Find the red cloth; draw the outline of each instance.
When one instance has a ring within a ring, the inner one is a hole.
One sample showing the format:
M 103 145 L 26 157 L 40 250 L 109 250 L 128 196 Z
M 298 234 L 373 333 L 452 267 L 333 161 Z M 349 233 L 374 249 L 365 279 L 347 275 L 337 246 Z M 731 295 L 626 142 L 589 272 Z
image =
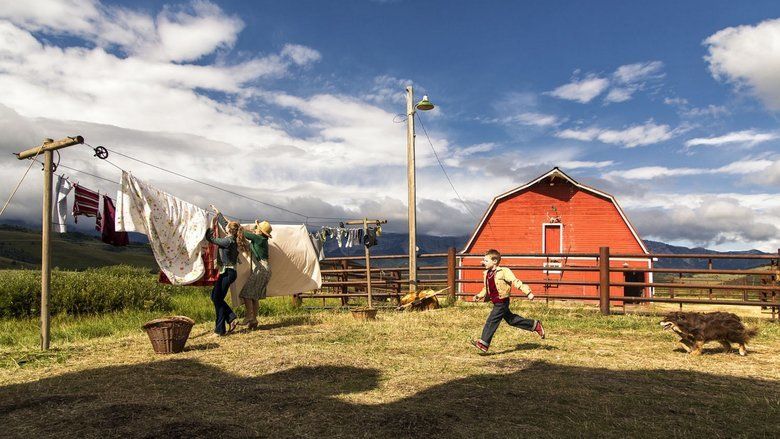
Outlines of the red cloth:
M 503 299 L 499 298 L 499 293 L 495 283 L 495 275 L 496 271 L 495 269 L 489 270 L 486 276 L 486 286 L 489 297 L 492 303 L 496 304 L 504 302 L 509 300 L 509 298 Z
M 74 186 L 74 193 L 75 195 L 73 209 L 73 213 L 74 221 L 77 222 L 77 216 L 82 215 L 89 217 L 97 217 L 99 222 L 100 217 L 99 210 L 99 193 L 83 187 L 76 183 Z
M 219 269 L 216 263 L 217 246 L 209 243 L 205 243 L 202 250 L 201 255 L 204 264 L 205 270 L 204 276 L 196 282 L 186 285 L 187 286 L 212 286 L 217 280 L 219 276 Z M 159 283 L 171 284 L 169 280 L 162 271 L 159 274 Z
M 112 199 L 106 196 L 103 196 L 103 208 L 102 217 L 98 217 L 98 220 L 96 224 L 96 229 L 101 232 L 101 240 L 106 243 L 116 246 L 125 246 L 129 244 L 129 238 L 127 232 L 115 232 L 115 207 Z

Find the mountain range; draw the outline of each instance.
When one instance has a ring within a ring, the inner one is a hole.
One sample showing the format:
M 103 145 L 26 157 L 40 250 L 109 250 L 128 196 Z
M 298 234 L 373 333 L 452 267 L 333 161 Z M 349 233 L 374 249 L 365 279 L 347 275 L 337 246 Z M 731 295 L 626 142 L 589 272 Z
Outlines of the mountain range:
M 145 236 L 136 234 L 131 235 L 131 245 L 126 247 L 115 247 L 102 243 L 92 233 L 70 232 L 65 234 L 54 234 L 52 241 L 52 265 L 59 268 L 80 270 L 89 267 L 119 264 L 127 264 L 155 269 L 156 265 Z M 0 226 L 0 268 L 31 268 L 38 267 L 40 263 L 40 232 L 22 226 L 5 224 Z M 446 253 L 451 246 L 460 251 L 467 240 L 468 236 L 437 236 L 420 234 L 417 238 L 417 245 L 421 254 Z M 650 240 L 644 240 L 651 253 L 660 254 L 729 254 L 733 255 L 746 254 L 766 254 L 758 250 L 720 252 L 698 247 L 692 248 L 677 246 Z M 371 248 L 371 255 L 407 254 L 408 250 L 408 234 L 384 232 L 378 239 L 378 245 Z M 661 258 L 654 264 L 661 268 L 707 268 L 707 259 L 693 259 Z M 326 256 L 362 256 L 365 252 L 360 244 L 347 249 L 343 244 L 340 248 L 335 240 L 331 239 L 326 242 L 325 249 Z M 730 259 L 713 261 L 713 268 L 740 269 L 764 265 L 765 261 Z M 423 259 L 419 262 L 424 265 L 427 261 Z

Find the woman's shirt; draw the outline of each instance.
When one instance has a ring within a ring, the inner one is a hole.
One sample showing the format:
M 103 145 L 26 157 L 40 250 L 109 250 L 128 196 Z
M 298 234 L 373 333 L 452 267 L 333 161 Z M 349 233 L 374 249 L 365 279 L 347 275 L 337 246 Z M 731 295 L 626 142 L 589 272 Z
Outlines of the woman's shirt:
M 250 241 L 250 247 L 252 255 L 258 260 L 268 260 L 269 256 L 268 239 L 266 236 L 259 234 L 254 234 L 244 230 L 244 237 Z

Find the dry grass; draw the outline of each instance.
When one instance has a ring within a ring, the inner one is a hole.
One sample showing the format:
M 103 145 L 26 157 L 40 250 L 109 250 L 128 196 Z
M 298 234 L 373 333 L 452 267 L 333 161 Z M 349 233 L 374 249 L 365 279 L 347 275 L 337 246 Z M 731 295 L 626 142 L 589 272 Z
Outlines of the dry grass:
M 168 357 L 154 355 L 142 332 L 66 344 L 45 355 L 21 348 L 5 348 L 0 377 L 0 419 L 3 435 L 34 437 L 95 437 L 107 434 L 130 437 L 178 436 L 205 437 L 433 437 L 605 436 L 609 437 L 658 436 L 762 437 L 776 435 L 780 413 L 780 325 L 751 317 L 747 322 L 762 329 L 747 357 L 721 353 L 715 343 L 699 358 L 677 351 L 673 336 L 660 330 L 657 317 L 634 315 L 598 316 L 593 308 L 557 307 L 525 303 L 516 305 L 515 311 L 545 320 L 548 340 L 502 325 L 488 356 L 479 355 L 466 341 L 478 335 L 488 310 L 485 306 L 462 305 L 423 313 L 380 313 L 378 322 L 356 323 L 349 314 L 334 312 L 266 317 L 260 330 L 215 339 L 206 324 L 196 325 L 186 353 Z

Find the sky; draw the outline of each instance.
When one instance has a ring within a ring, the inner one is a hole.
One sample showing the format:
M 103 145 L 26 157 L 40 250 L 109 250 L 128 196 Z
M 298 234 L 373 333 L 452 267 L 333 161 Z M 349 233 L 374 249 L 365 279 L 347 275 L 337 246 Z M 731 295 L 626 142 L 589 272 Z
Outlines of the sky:
M 418 231 L 438 235 L 469 235 L 494 196 L 525 183 L 557 166 L 579 181 L 614 195 L 644 239 L 724 250 L 755 248 L 774 252 L 780 245 L 780 10 L 776 1 L 535 2 L 405 1 L 170 1 L 33 0 L 0 4 L 0 198 L 5 199 L 28 166 L 10 154 L 40 144 L 41 139 L 80 134 L 93 146 L 100 145 L 311 217 L 379 217 L 389 219 L 388 231 L 406 230 L 406 154 L 405 85 L 414 85 L 416 100 L 426 93 L 437 108 L 418 114 L 429 136 L 417 125 Z M 173 194 L 206 208 L 211 202 L 233 217 L 299 222 L 301 217 L 196 184 L 112 153 L 108 160 Z M 2 218 L 40 223 L 41 168 L 35 166 Z M 60 163 L 118 182 L 120 172 L 79 145 L 61 151 Z M 70 178 L 104 193 L 114 193 L 117 185 L 69 170 Z M 435 149 L 459 196 L 453 191 L 431 149 Z

